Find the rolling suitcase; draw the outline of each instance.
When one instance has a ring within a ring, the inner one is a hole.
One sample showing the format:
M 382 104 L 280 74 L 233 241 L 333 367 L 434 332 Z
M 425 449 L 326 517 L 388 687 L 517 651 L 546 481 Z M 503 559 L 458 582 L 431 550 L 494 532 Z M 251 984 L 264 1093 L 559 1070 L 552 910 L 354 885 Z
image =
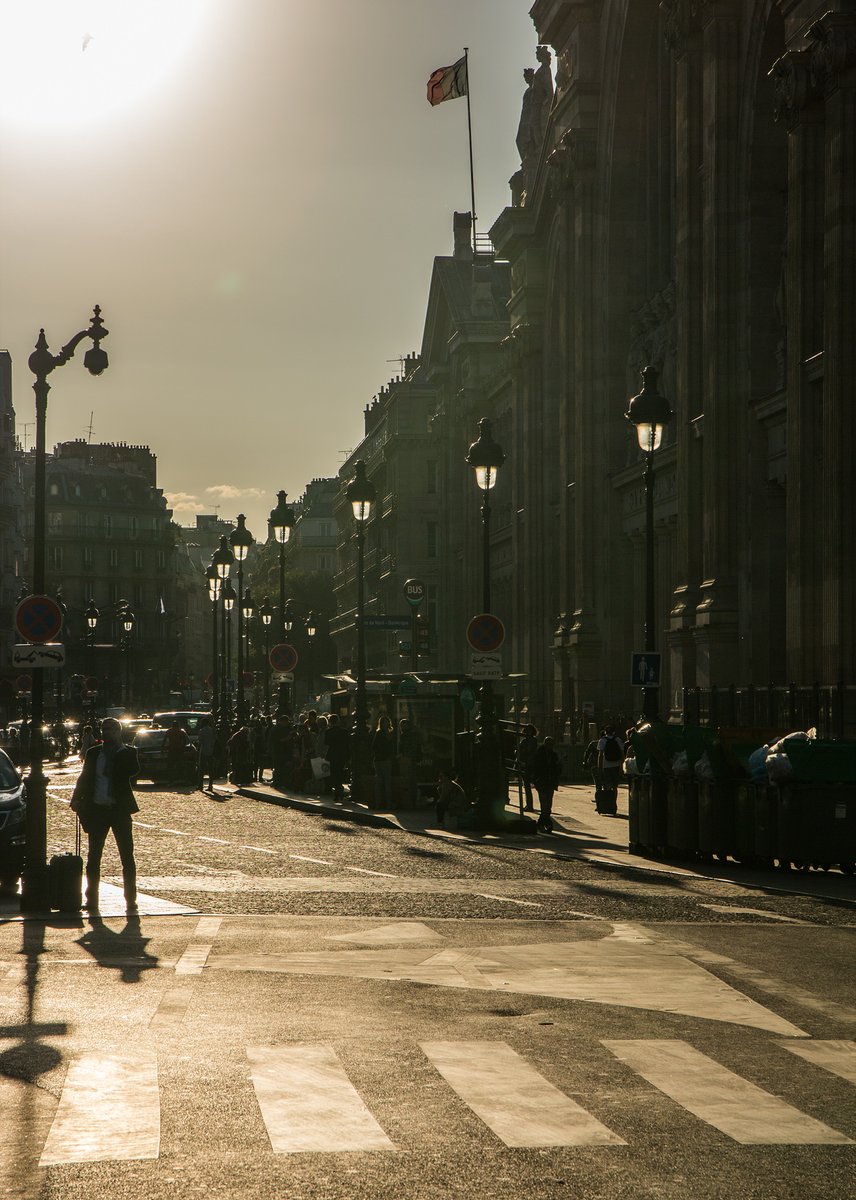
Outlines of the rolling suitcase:
M 75 853 L 68 853 L 52 856 L 49 863 L 48 874 L 48 886 L 50 907 L 61 912 L 79 912 L 82 906 L 83 859 L 80 852 L 81 846 L 81 829 L 79 819 L 76 823 L 75 846 Z

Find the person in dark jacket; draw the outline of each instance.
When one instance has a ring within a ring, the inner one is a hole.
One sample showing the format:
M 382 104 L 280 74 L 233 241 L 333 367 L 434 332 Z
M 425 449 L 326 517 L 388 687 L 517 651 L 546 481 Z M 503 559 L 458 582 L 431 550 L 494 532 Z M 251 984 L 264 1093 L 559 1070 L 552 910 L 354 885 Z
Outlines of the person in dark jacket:
M 330 767 L 329 781 L 332 794 L 335 800 L 340 801 L 344 799 L 344 781 L 346 769 L 350 756 L 350 737 L 348 732 L 343 726 L 338 715 L 333 713 L 329 718 L 326 736 L 326 754 Z
M 371 746 L 375 775 L 375 803 L 377 808 L 392 807 L 392 769 L 395 752 L 395 736 L 390 718 L 384 715 L 379 718 L 372 740 Z
M 540 812 L 537 828 L 545 832 L 553 832 L 552 814 L 553 797 L 560 780 L 561 766 L 560 760 L 553 747 L 553 739 L 547 735 L 537 750 L 534 758 L 532 776 L 538 793 Z
M 85 906 L 90 913 L 98 913 L 101 859 L 108 832 L 113 831 L 122 866 L 124 890 L 127 912 L 137 912 L 136 879 L 132 825 L 132 815 L 139 811 L 131 785 L 139 769 L 136 749 L 123 745 L 121 723 L 113 718 L 105 718 L 102 724 L 103 742 L 92 746 L 85 755 L 83 767 L 72 796 L 72 807 L 78 814 L 88 838 Z
M 528 812 L 534 810 L 532 791 L 533 772 L 534 762 L 538 747 L 537 737 L 538 731 L 534 725 L 530 724 L 524 727 L 523 734 L 518 747 L 518 766 L 525 793 L 525 808 Z

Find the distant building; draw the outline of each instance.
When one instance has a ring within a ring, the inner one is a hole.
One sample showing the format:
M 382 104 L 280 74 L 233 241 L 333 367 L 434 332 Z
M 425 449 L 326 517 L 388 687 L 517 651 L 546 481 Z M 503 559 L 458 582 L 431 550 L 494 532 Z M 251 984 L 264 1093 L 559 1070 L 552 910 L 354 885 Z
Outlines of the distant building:
M 99 698 L 119 699 L 125 663 L 117 605 L 124 600 L 128 603 L 136 619 L 129 652 L 134 696 L 142 704 L 155 704 L 178 685 L 186 673 L 185 628 L 188 598 L 186 587 L 180 586 L 176 551 L 177 530 L 156 477 L 156 457 L 148 447 L 116 443 L 94 444 L 81 439 L 58 444 L 46 462 L 47 506 L 46 591 L 53 596 L 60 590 L 67 609 L 63 633 L 67 654 L 67 675 L 82 674 L 99 678 Z M 24 522 L 27 538 L 23 568 L 26 579 L 31 572 L 35 451 L 19 454 L 25 493 Z M 88 642 L 88 631 L 84 613 L 91 599 L 101 613 L 92 649 Z
M 307 485 L 303 495 L 295 506 L 296 521 L 286 549 L 287 568 L 291 571 L 329 574 L 332 578 L 337 566 L 337 522 L 335 514 L 336 499 L 339 487 L 338 478 L 315 478 Z

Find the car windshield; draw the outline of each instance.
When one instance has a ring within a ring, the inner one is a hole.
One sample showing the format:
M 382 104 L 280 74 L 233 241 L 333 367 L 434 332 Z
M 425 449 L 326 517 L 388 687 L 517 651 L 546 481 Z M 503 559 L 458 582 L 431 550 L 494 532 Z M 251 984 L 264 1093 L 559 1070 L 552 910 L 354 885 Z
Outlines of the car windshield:
M 4 752 L 0 751 L 0 790 L 14 790 L 18 788 L 20 783 L 20 779 L 18 773 L 7 754 Z
M 145 729 L 138 731 L 134 739 L 134 745 L 139 748 L 146 749 L 158 749 L 162 746 L 168 730 L 162 729 Z

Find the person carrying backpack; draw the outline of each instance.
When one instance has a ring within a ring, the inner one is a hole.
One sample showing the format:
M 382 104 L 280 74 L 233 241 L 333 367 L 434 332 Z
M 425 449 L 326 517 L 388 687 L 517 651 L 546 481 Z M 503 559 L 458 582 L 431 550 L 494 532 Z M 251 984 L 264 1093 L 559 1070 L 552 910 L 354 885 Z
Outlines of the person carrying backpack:
M 623 744 L 616 734 L 613 726 L 607 726 L 598 743 L 598 768 L 600 776 L 600 788 L 596 800 L 597 811 L 602 814 L 615 816 L 617 812 L 617 792 L 624 752 Z
M 595 737 L 587 745 L 583 755 L 582 762 L 583 768 L 590 771 L 595 788 L 595 796 L 592 803 L 597 803 L 597 799 L 600 791 L 600 774 L 598 766 L 598 748 L 599 738 Z M 603 736 L 604 731 L 600 731 L 600 736 Z

